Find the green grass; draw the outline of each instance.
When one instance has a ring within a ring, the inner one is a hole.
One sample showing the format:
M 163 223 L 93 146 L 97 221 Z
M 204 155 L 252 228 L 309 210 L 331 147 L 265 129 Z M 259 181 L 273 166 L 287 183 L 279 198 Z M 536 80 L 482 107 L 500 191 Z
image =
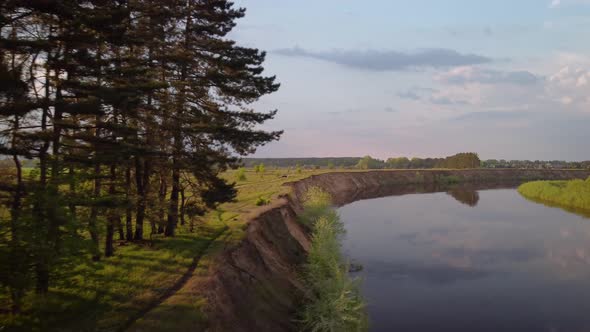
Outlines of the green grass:
M 519 193 L 525 197 L 534 200 L 565 208 L 571 210 L 578 210 L 572 212 L 583 212 L 586 216 L 590 211 L 590 177 L 586 180 L 552 181 L 536 181 L 523 184 L 518 188 Z
M 303 273 L 303 280 L 309 290 L 307 301 L 300 311 L 302 328 L 304 331 L 325 332 L 348 331 L 367 331 L 369 326 L 364 302 L 360 293 L 358 279 L 352 279 L 349 275 L 349 266 L 345 261 L 341 253 L 340 239 L 344 232 L 344 227 L 338 216 L 330 206 L 330 196 L 317 188 L 312 188 L 308 191 L 304 205 L 305 211 L 301 218 L 303 222 L 312 227 L 312 237 L 311 246 Z
M 67 271 L 60 273 L 60 277 L 55 279 L 49 293 L 43 299 L 30 293 L 25 301 L 23 310 L 25 314 L 14 317 L 3 315 L 1 325 L 24 331 L 48 331 L 52 330 L 67 331 L 112 331 L 125 324 L 130 317 L 141 310 L 168 290 L 185 272 L 195 257 L 203 253 L 213 239 L 226 229 L 222 225 L 204 224 L 196 233 L 183 232 L 174 238 L 166 239 L 155 239 L 151 247 L 128 243 L 117 247 L 116 256 L 93 263 L 89 258 Z
M 213 257 L 220 251 L 242 239 L 246 223 L 258 207 L 256 203 L 260 196 L 269 201 L 288 191 L 285 182 L 294 181 L 326 171 L 320 170 L 304 170 L 300 173 L 286 169 L 272 170 L 268 169 L 262 174 L 247 169 L 226 172 L 222 176 L 232 182 L 237 180 L 238 195 L 236 201 L 224 204 L 218 210 L 208 212 L 196 225 L 194 232 L 190 233 L 188 225 L 179 227 L 177 237 L 167 238 L 160 235 L 155 236 L 151 245 L 149 241 L 139 244 L 122 242 L 116 244 L 115 257 L 104 258 L 99 262 L 92 262 L 90 256 L 76 257 L 76 262 L 56 276 L 48 295 L 42 298 L 29 293 L 23 302 L 23 314 L 16 316 L 9 314 L 10 301 L 7 289 L 0 289 L 0 331 L 12 330 L 29 331 L 115 331 L 129 323 L 129 319 L 151 306 L 177 283 L 190 268 L 195 258 L 200 258 L 196 271 L 205 275 Z M 140 318 L 137 323 L 145 322 L 139 330 L 144 331 L 162 330 L 162 324 L 144 324 L 154 321 L 157 314 L 165 313 L 166 329 L 184 329 L 206 319 L 201 310 L 207 302 L 196 294 L 181 297 L 180 294 L 154 308 L 151 320 Z M 0 209 L 0 217 L 6 221 L 6 209 Z M 145 223 L 144 229 L 149 239 L 149 224 Z M 239 171 L 244 176 L 237 176 Z

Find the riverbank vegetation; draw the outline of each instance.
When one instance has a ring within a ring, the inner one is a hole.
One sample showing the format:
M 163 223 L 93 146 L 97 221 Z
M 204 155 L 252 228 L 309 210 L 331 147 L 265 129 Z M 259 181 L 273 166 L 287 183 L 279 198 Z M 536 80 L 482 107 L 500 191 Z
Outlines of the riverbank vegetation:
M 566 208 L 582 210 L 590 212 L 590 177 L 586 180 L 552 181 L 536 181 L 523 184 L 518 188 L 519 193 L 525 197 L 530 199 L 548 203 Z
M 349 266 L 346 262 L 341 252 L 340 239 L 344 232 L 344 228 L 336 212 L 331 206 L 330 195 L 318 188 L 313 187 L 308 190 L 304 204 L 305 212 L 300 216 L 304 223 L 312 228 L 312 241 L 307 263 L 304 268 L 303 278 L 308 290 L 308 299 L 300 313 L 302 326 L 304 331 L 326 332 L 341 331 L 368 331 L 368 321 L 364 302 L 359 291 L 358 280 L 349 277 Z

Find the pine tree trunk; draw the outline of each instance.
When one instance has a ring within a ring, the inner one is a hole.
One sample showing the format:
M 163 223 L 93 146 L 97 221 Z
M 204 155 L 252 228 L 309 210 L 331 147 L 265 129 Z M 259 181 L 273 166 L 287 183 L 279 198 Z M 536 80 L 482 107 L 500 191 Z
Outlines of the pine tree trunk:
M 114 231 L 114 222 L 112 216 L 108 218 L 107 223 L 106 229 L 105 244 L 105 257 L 110 257 L 114 255 L 113 241 Z
M 150 164 L 146 158 L 145 163 L 142 158 L 136 156 L 135 159 L 136 175 L 135 173 L 138 198 L 136 217 L 136 226 L 134 240 L 143 240 L 143 225 L 145 217 L 145 212 L 147 204 L 149 186 Z M 152 59 L 152 48 L 148 46 L 148 61 L 150 68 L 153 64 Z M 150 108 L 152 104 L 152 92 L 150 91 L 147 96 L 147 104 Z M 148 130 L 146 137 L 146 144 L 149 146 L 152 139 Z
M 100 261 L 99 237 L 98 230 L 97 221 L 99 210 L 98 206 L 94 204 L 91 208 L 90 212 L 89 221 L 89 231 L 93 247 L 92 248 L 93 253 L 92 258 L 93 261 Z M 101 170 L 100 164 L 96 163 L 94 167 L 94 188 L 93 195 L 96 200 L 100 197 L 102 187 Z
M 46 185 L 47 181 L 47 154 L 50 145 L 50 141 L 47 137 L 43 139 L 43 144 L 39 152 L 40 182 L 43 189 Z M 46 70 L 45 85 L 44 91 L 45 95 L 45 104 L 43 108 L 41 120 L 41 129 L 44 133 L 47 129 L 47 122 L 49 115 L 49 106 L 46 106 L 49 104 L 50 88 L 50 71 L 49 66 Z M 50 58 L 50 54 L 48 52 L 47 56 Z
M 120 241 L 124 241 L 125 239 L 125 233 L 123 228 L 123 224 L 121 219 L 122 218 L 118 217 L 117 222 L 117 231 L 118 229 L 119 239 Z
M 10 246 L 10 250 L 16 253 L 20 251 L 20 233 L 17 229 L 20 218 L 22 199 L 24 192 L 24 186 L 22 176 L 22 166 L 20 161 L 16 152 L 13 155 L 13 159 L 16 169 L 16 186 L 11 206 L 11 219 L 10 228 L 11 234 L 9 246 Z M 21 310 L 21 300 L 24 294 L 24 289 L 17 284 L 10 284 L 11 304 L 11 312 L 14 314 L 18 314 Z M 22 273 L 19 267 L 19 261 L 10 255 L 10 268 L 14 276 Z M 19 129 L 19 119 L 15 115 L 14 128 L 15 134 Z M 16 135 L 12 134 L 12 146 L 16 146 Z
M 48 159 L 47 157 L 51 142 L 51 137 L 47 136 L 43 139 L 43 144 L 39 152 L 39 162 L 40 172 L 39 179 L 41 191 L 45 192 L 47 186 L 48 170 Z M 43 285 L 48 285 L 49 276 L 45 265 L 42 261 L 43 257 L 36 257 L 36 261 L 34 264 L 36 279 L 36 292 L 41 293 L 48 288 Z M 44 95 L 45 102 L 42 113 L 41 120 L 41 129 L 44 133 L 48 128 L 48 120 L 50 116 L 49 101 L 51 95 L 50 84 L 51 80 L 50 75 L 50 68 L 47 67 L 46 71 Z M 43 210 L 45 195 L 40 195 L 35 201 L 33 205 L 33 214 L 35 222 L 40 229 L 47 221 Z M 47 52 L 48 61 L 52 61 L 52 55 Z M 43 279 L 47 281 L 39 281 Z
M 69 181 L 69 186 L 70 194 L 74 197 L 76 192 L 75 179 L 75 171 L 73 166 L 70 166 L 69 169 L 69 174 L 68 174 L 70 178 Z M 71 200 L 69 204 L 70 214 L 71 212 L 71 217 L 73 220 L 77 220 L 77 211 L 76 206 L 73 202 L 73 200 Z
M 115 207 L 112 212 L 110 211 L 107 221 L 105 241 L 105 257 L 110 257 L 114 255 L 114 245 L 113 247 L 114 229 L 117 222 L 120 222 L 120 218 L 117 215 L 117 211 Z M 110 175 L 109 194 L 113 198 L 116 193 L 116 166 L 111 164 L 110 169 Z
M 126 231 L 126 240 L 129 241 L 133 240 L 132 216 L 132 205 L 130 201 L 131 197 L 131 168 L 129 165 L 126 169 L 126 195 L 127 199 L 126 218 L 126 225 L 125 223 Z
M 160 176 L 159 200 L 158 217 L 158 224 L 157 233 L 160 234 L 164 233 L 164 228 L 163 223 L 164 225 L 165 209 L 165 202 L 167 194 L 167 186 L 166 175 L 162 173 Z
M 144 168 L 143 161 L 139 157 L 135 157 L 135 167 L 136 169 L 135 174 L 138 199 L 136 215 L 136 226 L 135 231 L 134 240 L 138 241 L 143 239 L 143 226 L 145 215 L 146 202 L 147 196 L 146 189 L 144 185 L 144 172 L 148 172 Z
M 39 258 L 36 264 L 36 291 L 40 294 L 46 294 L 49 288 L 50 276 L 49 272 L 51 256 L 59 254 L 59 233 L 60 221 L 58 216 L 56 204 L 48 204 L 47 211 L 47 232 L 45 240 L 48 248 L 40 252 Z M 60 124 L 63 118 L 63 97 L 61 87 L 58 85 L 55 92 L 56 100 L 56 105 L 54 109 L 53 120 L 52 145 L 51 176 L 49 187 L 46 193 L 50 197 L 59 197 L 59 181 L 61 166 L 61 143 L 62 127 Z
M 166 228 L 165 233 L 166 236 L 174 236 L 176 227 L 178 222 L 178 207 L 179 203 L 180 181 L 180 177 L 177 160 L 176 158 L 173 159 L 172 180 L 172 186 L 169 204 L 169 208 Z
M 185 226 L 185 202 L 186 204 L 185 190 L 183 187 L 180 191 L 181 198 L 180 215 L 180 221 L 181 225 Z

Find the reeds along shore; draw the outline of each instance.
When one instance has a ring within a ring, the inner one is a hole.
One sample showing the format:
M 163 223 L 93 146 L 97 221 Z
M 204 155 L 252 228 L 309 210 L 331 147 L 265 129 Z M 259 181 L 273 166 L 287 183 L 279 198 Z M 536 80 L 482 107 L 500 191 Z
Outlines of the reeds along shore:
M 301 221 L 312 228 L 312 240 L 307 263 L 304 267 L 303 279 L 309 291 L 307 301 L 301 312 L 301 319 L 303 330 L 308 331 L 368 331 L 368 323 L 364 300 L 359 291 L 359 280 L 349 277 L 349 266 L 341 253 L 340 239 L 344 232 L 344 228 L 336 211 L 332 208 L 330 195 L 315 186 L 307 191 L 304 203 L 304 211 L 301 217 Z

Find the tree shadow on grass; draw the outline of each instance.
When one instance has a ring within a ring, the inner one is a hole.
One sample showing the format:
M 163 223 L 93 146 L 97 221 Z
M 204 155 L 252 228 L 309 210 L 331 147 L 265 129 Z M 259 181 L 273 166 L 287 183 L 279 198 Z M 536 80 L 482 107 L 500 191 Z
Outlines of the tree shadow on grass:
M 196 267 L 195 257 L 200 257 L 224 228 L 211 228 L 196 234 L 180 234 L 176 237 L 156 240 L 150 249 L 140 245 L 121 246 L 115 257 L 92 263 L 89 257 L 80 264 L 60 274 L 60 278 L 55 280 L 55 284 L 43 298 L 30 294 L 28 309 L 16 318 L 0 316 L 0 325 L 5 325 L 6 331 L 111 331 L 118 330 L 128 322 L 130 317 L 141 317 L 141 313 L 159 304 L 168 293 L 177 289 Z

